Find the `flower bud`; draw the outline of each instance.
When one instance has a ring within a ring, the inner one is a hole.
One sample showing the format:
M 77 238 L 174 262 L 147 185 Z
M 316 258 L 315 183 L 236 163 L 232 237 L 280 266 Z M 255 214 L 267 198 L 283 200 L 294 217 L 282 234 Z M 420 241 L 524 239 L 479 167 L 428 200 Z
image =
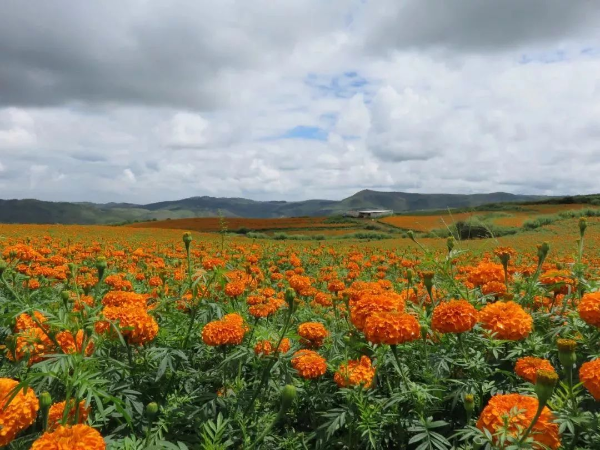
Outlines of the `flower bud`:
M 147 418 L 151 421 L 157 416 L 159 409 L 159 405 L 155 402 L 150 402 L 146 407 L 146 414 Z
M 296 397 L 297 393 L 295 386 L 288 384 L 282 389 L 281 398 L 281 408 L 282 412 L 287 411 L 292 405 Z
M 463 399 L 464 403 L 464 407 L 467 412 L 468 413 L 472 413 L 474 410 L 474 395 L 472 394 L 465 394 Z
M 44 393 L 40 394 L 39 401 L 40 408 L 42 408 L 42 410 L 50 408 L 52 404 L 52 398 L 49 392 L 42 392 Z
M 285 300 L 287 303 L 289 308 L 293 311 L 296 302 L 295 297 L 295 292 L 292 288 L 288 288 L 285 293 Z
M 46 431 L 48 427 L 48 422 L 49 410 L 52 404 L 52 399 L 51 395 L 47 392 L 43 392 L 39 397 L 39 403 L 41 412 L 42 422 L 42 427 L 43 431 Z
M 430 290 L 433 286 L 433 284 L 434 272 L 427 271 L 421 273 L 421 277 L 423 278 L 423 283 L 428 290 Z
M 74 278 L 76 277 L 77 269 L 77 265 L 73 263 L 68 263 L 67 266 L 69 270 L 67 274 L 67 277 L 70 278 Z
M 577 343 L 573 340 L 569 339 L 557 339 L 557 345 L 559 353 L 559 359 L 563 367 L 571 369 L 576 361 L 576 351 L 575 353 Z
M 447 247 L 449 252 L 451 252 L 454 248 L 455 244 L 455 240 L 454 236 L 449 236 L 447 239 Z
M 0 260 L 0 277 L 6 269 L 7 269 L 8 265 L 1 257 Z
M 558 375 L 554 371 L 546 370 L 538 370 L 536 373 L 536 379 L 535 390 L 538 400 L 541 405 L 545 405 L 551 397 L 553 393 L 555 387 L 558 381 Z
M 407 235 L 410 239 L 416 242 L 415 238 L 414 233 L 412 230 L 408 230 Z
M 467 423 L 470 422 L 474 409 L 474 395 L 472 394 L 465 394 L 463 398 L 463 403 L 465 410 L 467 418 Z
M 98 271 L 98 279 L 100 282 L 103 278 L 105 271 L 107 267 L 107 262 L 105 257 L 101 256 L 97 258 L 96 263 L 96 268 Z
M 191 232 L 185 232 L 182 238 L 185 245 L 186 251 L 190 252 L 189 251 L 190 245 L 192 241 L 192 236 Z
M 414 276 L 414 274 L 413 270 L 409 268 L 409 269 L 406 270 L 406 277 L 409 283 L 410 284 L 411 284 Z
M 540 266 L 543 263 L 548 253 L 550 248 L 549 243 L 546 241 L 539 245 L 538 244 L 538 249 L 537 253 Z
M 581 217 L 579 220 L 579 224 L 580 236 L 583 238 L 585 231 L 587 227 L 587 220 L 585 217 Z
M 70 292 L 66 290 L 64 290 L 60 292 L 61 298 L 65 304 L 69 301 L 70 297 Z

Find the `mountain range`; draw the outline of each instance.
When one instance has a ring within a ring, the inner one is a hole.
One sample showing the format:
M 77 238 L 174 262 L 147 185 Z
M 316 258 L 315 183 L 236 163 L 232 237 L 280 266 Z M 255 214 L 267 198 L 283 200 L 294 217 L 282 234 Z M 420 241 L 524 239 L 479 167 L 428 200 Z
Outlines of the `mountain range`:
M 16 200 L 0 200 L 0 223 L 50 223 L 73 224 L 108 224 L 132 221 L 141 221 L 199 217 L 213 217 L 221 214 L 227 217 L 245 217 L 268 218 L 308 216 L 324 216 L 344 213 L 349 210 L 364 209 L 388 209 L 397 212 L 437 209 L 475 207 L 490 203 L 535 201 L 544 198 L 539 196 L 510 194 L 501 192 L 494 193 L 465 195 L 461 194 L 422 194 L 399 192 L 383 192 L 371 190 L 363 190 L 343 200 L 309 200 L 292 202 L 282 201 L 257 201 L 241 198 L 192 197 L 179 200 L 145 204 L 115 203 L 100 204 L 92 203 L 49 202 L 30 199 Z

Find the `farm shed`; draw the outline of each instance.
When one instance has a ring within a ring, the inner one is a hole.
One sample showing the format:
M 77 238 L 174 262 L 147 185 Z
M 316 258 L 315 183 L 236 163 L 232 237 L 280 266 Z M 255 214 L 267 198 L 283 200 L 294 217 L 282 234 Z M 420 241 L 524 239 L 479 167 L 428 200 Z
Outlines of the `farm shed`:
M 361 218 L 375 218 L 387 216 L 393 214 L 393 210 L 385 210 L 382 209 L 378 210 L 367 210 L 347 211 L 346 216 Z

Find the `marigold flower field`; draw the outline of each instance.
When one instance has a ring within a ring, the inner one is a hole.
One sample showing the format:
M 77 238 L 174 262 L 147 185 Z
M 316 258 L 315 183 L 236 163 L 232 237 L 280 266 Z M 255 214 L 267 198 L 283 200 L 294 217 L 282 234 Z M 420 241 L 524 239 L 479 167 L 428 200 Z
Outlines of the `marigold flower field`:
M 418 449 L 600 449 L 600 218 L 562 219 L 538 230 L 498 238 L 468 241 L 410 237 L 368 242 L 350 240 L 291 242 L 157 228 L 43 225 L 0 225 L 1 364 L 0 369 L 0 447 L 11 449 Z M 308 225 L 324 226 L 321 220 L 306 220 Z

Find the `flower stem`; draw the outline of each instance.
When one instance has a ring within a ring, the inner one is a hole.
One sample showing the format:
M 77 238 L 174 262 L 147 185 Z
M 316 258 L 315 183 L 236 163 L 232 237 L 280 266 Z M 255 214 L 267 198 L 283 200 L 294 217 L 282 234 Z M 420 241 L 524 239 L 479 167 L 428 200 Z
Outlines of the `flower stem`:
M 390 345 L 391 350 L 396 362 L 398 368 L 398 372 L 399 372 L 402 378 L 404 383 L 407 390 L 409 390 L 409 382 L 405 374 L 402 369 L 401 365 L 397 351 L 397 345 Z

